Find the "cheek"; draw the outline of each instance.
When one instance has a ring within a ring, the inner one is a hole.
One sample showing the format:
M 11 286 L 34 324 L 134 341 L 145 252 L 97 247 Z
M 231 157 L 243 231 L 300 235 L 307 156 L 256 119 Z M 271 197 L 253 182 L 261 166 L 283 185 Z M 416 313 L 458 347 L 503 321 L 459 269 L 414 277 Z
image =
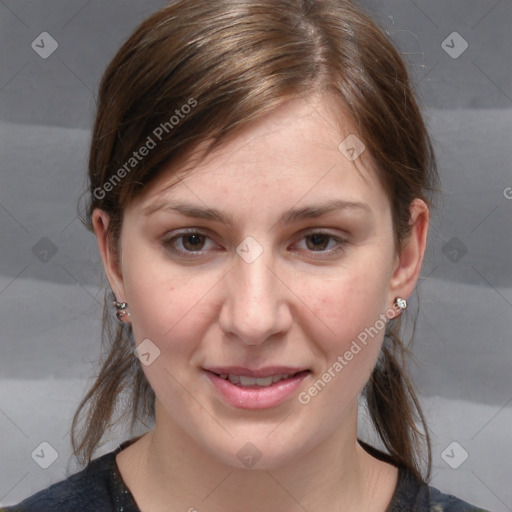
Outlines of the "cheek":
M 205 295 L 213 285 L 208 278 L 192 280 L 173 269 L 172 273 L 161 265 L 145 265 L 141 268 L 131 262 L 130 277 L 125 284 L 126 294 L 129 299 L 130 312 L 133 332 L 136 346 L 148 338 L 159 349 L 158 356 L 151 364 L 142 366 L 145 375 L 156 395 L 174 408 L 182 409 L 187 406 L 186 396 L 181 386 L 189 377 L 189 369 L 186 362 L 193 360 L 194 353 L 199 348 L 212 319 L 213 310 Z
M 355 337 L 366 328 L 373 326 L 382 314 L 386 312 L 387 290 L 388 281 L 384 273 L 368 271 L 364 272 L 350 271 L 343 275 L 338 279 L 322 284 L 320 290 L 315 282 L 303 292 L 305 297 L 309 297 L 313 301 L 312 310 L 318 318 L 322 320 L 329 329 L 334 339 L 345 340 Z
M 319 329 L 311 329 L 308 334 L 323 355 L 321 373 L 326 374 L 324 378 L 335 385 L 329 385 L 332 400 L 343 402 L 353 398 L 367 381 L 375 365 L 381 347 L 386 325 L 387 275 L 375 264 L 373 269 L 367 268 L 362 271 L 352 267 L 350 272 L 341 275 L 338 279 L 322 283 L 321 289 L 312 285 L 301 292 L 312 301 L 312 310 L 318 320 L 314 323 Z
M 172 344 L 179 350 L 185 345 L 180 342 L 186 331 L 188 339 L 196 337 L 194 330 L 201 330 L 201 321 L 190 322 L 191 316 L 197 320 L 204 317 L 204 302 L 202 298 L 213 285 L 208 278 L 190 280 L 190 274 L 170 265 L 160 251 L 152 247 L 136 247 L 128 242 L 125 253 L 130 255 L 123 263 L 123 271 L 126 295 L 129 306 L 134 335 L 137 344 L 147 337 L 163 350 Z
M 323 415 L 327 423 L 340 421 L 348 409 L 348 404 L 354 403 L 370 377 L 376 363 L 381 348 L 385 330 L 385 288 L 375 286 L 375 280 L 370 290 L 368 282 L 355 279 L 347 279 L 318 298 L 314 311 L 327 327 L 309 334 L 321 355 L 322 366 L 316 368 L 315 379 L 299 398 L 300 403 L 308 405 L 309 415 Z M 329 404 L 329 411 L 326 415 L 326 404 Z

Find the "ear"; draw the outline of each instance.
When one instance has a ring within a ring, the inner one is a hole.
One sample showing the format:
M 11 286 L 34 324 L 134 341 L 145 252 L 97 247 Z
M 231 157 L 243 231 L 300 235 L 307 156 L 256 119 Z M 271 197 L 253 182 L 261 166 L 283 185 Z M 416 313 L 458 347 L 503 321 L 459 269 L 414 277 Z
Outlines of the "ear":
M 94 209 L 92 216 L 92 223 L 97 239 L 99 251 L 101 255 L 105 271 L 112 290 L 117 300 L 121 302 L 125 302 L 125 293 L 120 261 L 120 255 L 115 250 L 113 246 L 112 241 L 109 237 L 108 228 L 110 220 L 110 216 L 104 211 L 100 209 Z
M 430 215 L 428 207 L 424 201 L 417 198 L 410 204 L 410 225 L 411 227 L 409 237 L 402 244 L 390 282 L 388 296 L 388 307 L 392 307 L 395 298 L 400 297 L 406 299 L 411 295 L 416 285 L 420 274 L 426 246 Z

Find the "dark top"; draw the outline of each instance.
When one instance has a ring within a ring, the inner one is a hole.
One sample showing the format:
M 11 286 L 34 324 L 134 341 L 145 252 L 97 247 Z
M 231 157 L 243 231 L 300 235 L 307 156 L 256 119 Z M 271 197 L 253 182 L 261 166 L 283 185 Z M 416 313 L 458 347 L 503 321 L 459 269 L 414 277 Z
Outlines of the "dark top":
M 122 480 L 115 458 L 116 454 L 135 440 L 129 440 L 121 444 L 117 449 L 94 460 L 83 470 L 31 496 L 17 505 L 1 508 L 0 512 L 140 512 L 131 493 Z M 423 482 L 417 480 L 408 469 L 399 468 L 398 482 L 390 504 L 385 512 L 488 512 L 483 509 L 471 505 L 453 496 L 444 494 Z M 391 461 L 389 456 L 360 441 L 361 445 L 372 455 L 382 460 Z

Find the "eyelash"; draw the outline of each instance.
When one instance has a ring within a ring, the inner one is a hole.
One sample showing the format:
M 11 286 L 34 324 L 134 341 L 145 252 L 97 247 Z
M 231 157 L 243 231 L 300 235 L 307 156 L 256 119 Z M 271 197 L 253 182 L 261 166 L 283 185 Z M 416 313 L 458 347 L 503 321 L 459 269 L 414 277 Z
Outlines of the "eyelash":
M 192 235 L 198 235 L 205 238 L 206 241 L 211 240 L 209 236 L 202 232 L 197 230 L 189 230 L 187 231 L 183 231 L 169 238 L 163 240 L 164 247 L 175 254 L 188 258 L 195 258 L 203 256 L 206 251 L 202 250 L 194 251 L 179 249 L 175 246 L 176 241 L 183 240 L 184 237 Z M 324 250 L 306 250 L 314 256 L 312 257 L 332 256 L 345 249 L 348 241 L 330 233 L 319 230 L 320 231 L 313 231 L 303 234 L 299 241 L 302 241 L 314 235 L 318 235 L 328 237 L 328 246 L 331 241 L 335 241 L 337 245 L 335 248 Z

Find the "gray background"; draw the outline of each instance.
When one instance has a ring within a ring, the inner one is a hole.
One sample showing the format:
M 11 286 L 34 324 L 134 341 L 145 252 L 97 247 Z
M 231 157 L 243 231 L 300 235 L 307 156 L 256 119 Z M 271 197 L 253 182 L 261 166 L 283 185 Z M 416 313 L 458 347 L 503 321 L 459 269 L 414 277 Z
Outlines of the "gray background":
M 129 33 L 145 17 L 167 3 L 162 1 L 47 0 L 43 1 L 0 0 L 0 341 L 0 504 L 10 504 L 66 476 L 75 467 L 70 459 L 69 430 L 71 415 L 90 381 L 99 352 L 100 322 L 104 283 L 95 238 L 84 229 L 76 215 L 76 203 L 84 187 L 90 126 L 93 118 L 97 85 L 104 68 Z M 431 429 L 434 446 L 433 485 L 496 512 L 512 510 L 512 349 L 511 338 L 512 302 L 512 172 L 512 79 L 511 53 L 512 2 L 508 0 L 368 0 L 363 3 L 394 40 L 409 63 L 436 144 L 444 194 L 434 216 L 427 256 L 417 296 L 421 305 L 414 344 L 415 364 L 411 368 Z M 48 32 L 60 45 L 51 56 L 43 60 L 30 45 L 43 32 Z M 59 455 L 47 470 L 40 467 L 41 442 L 48 442 Z M 456 58 L 449 56 L 459 52 L 465 39 L 469 48 Z M 103 450 L 115 446 L 115 438 Z M 411 317 L 418 301 L 413 299 Z

